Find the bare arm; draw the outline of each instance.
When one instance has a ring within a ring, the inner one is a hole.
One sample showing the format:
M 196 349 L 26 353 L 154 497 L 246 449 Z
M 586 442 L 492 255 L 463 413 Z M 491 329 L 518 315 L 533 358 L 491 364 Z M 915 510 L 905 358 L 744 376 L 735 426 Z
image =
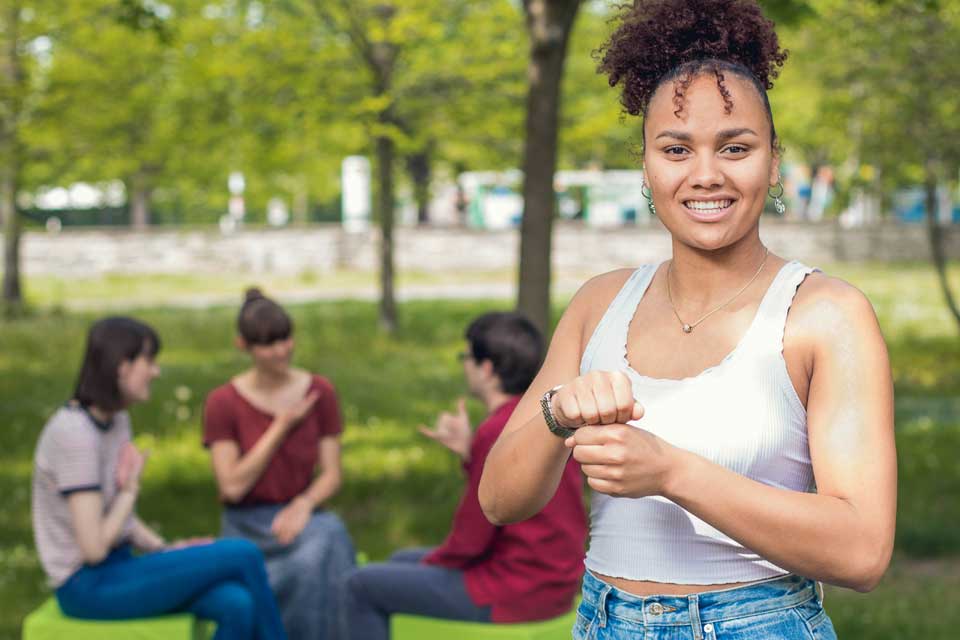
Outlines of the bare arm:
M 321 505 L 334 496 L 341 486 L 342 474 L 340 436 L 336 435 L 321 438 L 319 445 L 320 472 L 309 486 L 298 498 L 309 504 L 311 510 Z
M 491 523 L 499 525 L 526 519 L 540 511 L 556 492 L 569 454 L 561 439 L 549 431 L 541 412 L 540 397 L 554 386 L 568 383 L 578 378 L 581 357 L 589 335 L 599 318 L 630 272 L 620 271 L 595 278 L 584 285 L 571 302 L 557 326 L 542 368 L 524 395 L 486 460 L 479 488 L 479 498 L 484 514 Z
M 138 484 L 134 483 L 118 492 L 109 511 L 103 516 L 103 494 L 99 491 L 79 491 L 68 495 L 68 504 L 78 544 L 86 564 L 94 565 L 103 561 L 117 542 L 127 519 L 133 512 L 139 489 Z
M 293 408 L 289 411 L 278 414 L 266 431 L 246 454 L 242 454 L 239 446 L 235 440 L 216 440 L 210 446 L 213 469 L 221 497 L 228 503 L 238 503 L 254 486 L 265 470 L 274 454 L 280 446 L 286 436 L 312 408 L 318 397 L 317 392 L 312 392 Z
M 146 552 L 152 552 L 161 550 L 166 547 L 167 543 L 159 534 L 147 525 L 138 517 L 134 516 L 131 538 L 133 544 L 138 550 Z
M 876 586 L 888 566 L 894 541 L 896 506 L 896 462 L 892 380 L 886 348 L 869 301 L 851 287 L 826 286 L 819 301 L 802 320 L 820 323 L 819 338 L 814 341 L 814 361 L 807 404 L 808 435 L 818 494 L 788 492 L 760 484 L 701 460 L 693 461 L 676 486 L 673 500 L 776 564 L 801 574 L 866 592 Z
M 568 442 L 577 444 L 574 454 L 595 490 L 619 496 L 663 495 L 776 565 L 802 575 L 866 592 L 876 586 L 888 566 L 894 540 L 896 497 L 896 459 L 893 432 L 893 403 L 892 382 L 886 349 L 870 303 L 852 287 L 835 281 L 814 286 L 816 297 L 796 318 L 801 340 L 810 340 L 812 369 L 807 405 L 809 448 L 819 493 L 811 494 L 775 488 L 749 479 L 689 452 L 673 447 L 644 430 L 622 425 L 580 429 Z

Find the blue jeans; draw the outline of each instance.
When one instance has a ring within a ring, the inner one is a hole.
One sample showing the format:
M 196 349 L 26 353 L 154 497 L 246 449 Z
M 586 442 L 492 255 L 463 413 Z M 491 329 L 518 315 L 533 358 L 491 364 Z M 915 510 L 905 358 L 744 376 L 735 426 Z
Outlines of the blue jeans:
M 355 566 L 355 550 L 345 526 L 337 515 L 328 511 L 315 511 L 301 533 L 290 545 L 280 545 L 270 529 L 276 514 L 286 505 L 263 505 L 250 507 L 229 507 L 224 509 L 222 517 L 222 536 L 246 538 L 259 547 L 265 558 L 268 577 L 279 607 L 285 629 L 291 638 L 309 640 L 332 640 L 337 638 L 338 612 L 339 599 L 336 589 L 346 573 Z
M 582 601 L 578 609 L 573 634 L 574 640 L 618 640 L 630 638 L 655 640 L 836 640 L 836 634 L 817 594 L 815 584 L 808 579 L 792 575 L 737 588 L 704 592 L 687 596 L 636 596 L 620 590 L 600 580 L 587 570 L 584 577 Z
M 260 551 L 248 541 L 227 539 L 204 545 L 134 556 L 128 545 L 114 549 L 105 560 L 94 566 L 83 566 L 55 591 L 61 608 L 69 616 L 90 619 L 123 619 L 147 617 L 178 612 L 189 612 L 218 623 L 214 640 L 285 640 L 286 636 L 267 578 Z
M 344 599 L 341 618 L 341 640 L 387 640 L 389 636 L 389 615 L 401 613 L 448 619 L 481 622 L 490 622 L 490 607 L 480 607 L 474 604 L 468 595 L 461 571 L 419 563 L 430 549 L 409 549 L 396 552 L 386 563 L 376 563 L 359 568 L 347 576 L 341 594 Z

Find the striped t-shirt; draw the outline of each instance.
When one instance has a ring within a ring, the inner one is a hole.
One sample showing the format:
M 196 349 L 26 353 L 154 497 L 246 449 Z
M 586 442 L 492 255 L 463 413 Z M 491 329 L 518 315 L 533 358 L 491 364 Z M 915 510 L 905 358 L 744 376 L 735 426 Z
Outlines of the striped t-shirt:
M 114 477 L 121 447 L 131 439 L 130 421 L 127 412 L 117 412 L 109 425 L 98 425 L 87 412 L 78 406 L 67 405 L 56 412 L 45 425 L 39 438 L 34 458 L 32 489 L 32 516 L 35 541 L 41 563 L 47 575 L 50 586 L 56 589 L 83 565 L 83 556 L 75 535 L 67 498 L 72 493 L 85 490 L 97 490 L 103 494 L 104 514 L 108 511 L 118 491 Z M 128 537 L 133 523 L 132 514 L 125 524 L 120 540 Z

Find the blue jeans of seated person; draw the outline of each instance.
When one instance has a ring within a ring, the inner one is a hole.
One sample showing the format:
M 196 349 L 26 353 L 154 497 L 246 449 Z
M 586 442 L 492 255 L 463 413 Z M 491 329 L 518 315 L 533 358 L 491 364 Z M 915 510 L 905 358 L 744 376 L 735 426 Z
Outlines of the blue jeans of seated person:
M 389 636 L 389 615 L 401 613 L 448 619 L 478 622 L 490 622 L 491 607 L 479 607 L 472 602 L 467 592 L 462 571 L 419 563 L 431 549 L 409 549 L 396 552 L 386 563 L 374 563 L 355 570 L 347 576 L 341 591 L 344 600 L 341 606 L 341 640 L 387 640 Z
M 83 566 L 55 591 L 61 608 L 69 616 L 88 619 L 124 619 L 148 617 L 170 613 L 189 612 L 218 623 L 214 640 L 286 640 L 286 635 L 265 572 L 262 555 L 255 545 L 243 540 L 224 539 L 209 544 L 134 556 L 128 544 L 114 549 L 105 560 L 94 566 Z
M 835 632 L 812 580 L 792 575 L 736 588 L 704 592 L 687 596 L 636 596 L 615 588 L 587 571 L 583 581 L 583 595 L 573 630 L 573 640 L 621 640 L 636 638 L 647 640 L 836 640 Z
M 229 507 L 224 509 L 221 522 L 223 536 L 244 538 L 256 544 L 264 555 L 268 577 L 288 636 L 297 640 L 335 640 L 338 636 L 338 606 L 340 599 L 336 591 L 345 574 L 355 566 L 355 550 L 345 526 L 336 514 L 323 510 L 315 511 L 299 536 L 289 546 L 279 543 L 270 528 L 275 518 L 284 505 L 259 505 L 248 507 Z

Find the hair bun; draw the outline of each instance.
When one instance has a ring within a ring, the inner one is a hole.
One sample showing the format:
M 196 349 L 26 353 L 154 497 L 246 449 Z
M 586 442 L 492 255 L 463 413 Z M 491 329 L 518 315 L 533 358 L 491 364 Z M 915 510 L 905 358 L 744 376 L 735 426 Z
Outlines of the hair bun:
M 266 298 L 261 289 L 257 287 L 250 287 L 245 291 L 244 296 L 244 304 L 250 303 L 255 300 L 264 299 Z
M 700 60 L 718 60 L 739 65 L 749 70 L 763 87 L 769 90 L 788 54 L 780 48 L 773 22 L 765 17 L 755 0 L 656 0 L 652 1 L 636 0 L 632 6 L 624 7 L 619 26 L 596 54 L 600 59 L 598 71 L 608 74 L 610 87 L 622 84 L 621 101 L 625 111 L 633 115 L 643 114 L 653 94 L 666 74 L 683 65 Z

